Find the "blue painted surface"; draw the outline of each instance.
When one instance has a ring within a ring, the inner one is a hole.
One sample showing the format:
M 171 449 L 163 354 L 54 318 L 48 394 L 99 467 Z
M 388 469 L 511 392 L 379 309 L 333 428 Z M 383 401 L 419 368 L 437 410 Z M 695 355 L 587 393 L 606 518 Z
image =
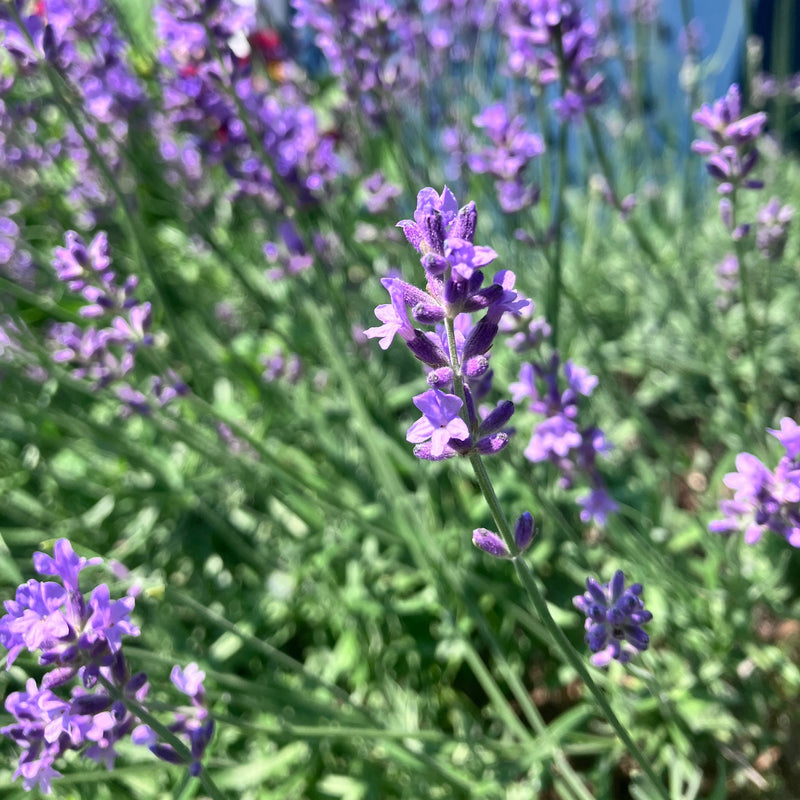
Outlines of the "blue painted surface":
M 743 4 L 741 0 L 690 0 L 693 16 L 700 21 L 703 30 L 702 45 L 702 62 L 704 69 L 706 91 L 715 98 L 721 96 L 733 82 L 739 79 L 744 43 Z M 677 68 L 680 63 L 681 55 L 677 46 L 677 34 L 683 26 L 680 0 L 663 0 L 660 4 L 660 17 L 676 35 L 673 45 Z

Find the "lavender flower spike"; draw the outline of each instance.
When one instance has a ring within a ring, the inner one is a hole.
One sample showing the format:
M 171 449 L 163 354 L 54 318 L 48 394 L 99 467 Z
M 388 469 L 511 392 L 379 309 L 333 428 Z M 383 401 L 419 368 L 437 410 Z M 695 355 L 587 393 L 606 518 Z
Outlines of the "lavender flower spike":
M 638 651 L 644 651 L 649 645 L 649 638 L 641 626 L 652 620 L 652 614 L 645 609 L 641 595 L 644 587 L 637 583 L 625 588 L 624 573 L 618 570 L 609 583 L 601 584 L 591 577 L 586 579 L 587 593 L 573 597 L 573 604 L 587 617 L 585 625 L 586 631 L 585 640 L 594 654 L 590 659 L 593 666 L 604 667 L 614 659 L 626 664 Z

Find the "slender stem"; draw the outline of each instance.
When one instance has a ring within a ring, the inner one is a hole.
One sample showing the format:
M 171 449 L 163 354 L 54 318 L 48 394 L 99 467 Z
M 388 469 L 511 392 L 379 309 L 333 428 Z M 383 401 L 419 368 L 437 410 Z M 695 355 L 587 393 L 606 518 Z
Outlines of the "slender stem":
M 557 348 L 558 339 L 560 308 L 563 278 L 562 273 L 564 207 L 564 194 L 566 179 L 567 149 L 567 125 L 562 121 L 559 126 L 557 160 L 558 172 L 553 221 L 549 235 L 553 237 L 553 253 L 550 264 L 551 268 L 550 279 L 546 309 L 546 314 L 552 330 L 551 339 L 553 343 Z
M 521 558 L 512 533 L 500 506 L 482 459 L 478 452 L 470 455 L 476 477 L 500 533 L 510 550 L 514 554 L 513 561 L 518 576 L 527 593 L 530 600 L 540 619 L 560 650 L 563 657 L 577 672 L 620 739 L 637 762 L 663 800 L 668 800 L 668 795 L 652 769 L 648 760 L 616 715 L 603 694 L 592 678 L 581 656 L 577 653 L 567 637 L 552 617 L 542 594 L 527 563 Z
M 563 749 L 556 741 L 531 697 L 530 691 L 526 688 L 518 675 L 506 658 L 502 648 L 491 631 L 485 619 L 475 607 L 475 602 L 471 597 L 466 596 L 467 605 L 484 639 L 489 647 L 498 669 L 520 706 L 527 719 L 539 738 L 551 752 L 553 761 L 569 789 L 579 800 L 593 800 L 591 793 L 585 786 L 582 779 L 574 770 L 566 757 Z

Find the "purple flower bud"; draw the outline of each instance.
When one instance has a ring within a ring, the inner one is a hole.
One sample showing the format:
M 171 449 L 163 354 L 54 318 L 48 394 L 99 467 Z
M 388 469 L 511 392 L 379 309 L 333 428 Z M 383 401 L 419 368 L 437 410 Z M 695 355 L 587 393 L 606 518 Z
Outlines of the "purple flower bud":
M 43 51 L 47 60 L 54 64 L 57 62 L 58 50 L 53 25 L 47 24 L 44 29 L 43 36 Z
M 109 708 L 112 703 L 111 697 L 101 692 L 96 694 L 87 694 L 79 696 L 72 701 L 70 708 L 70 713 L 74 715 L 95 715 Z
M 435 277 L 440 276 L 445 272 L 448 266 L 448 261 L 444 256 L 437 253 L 427 252 L 421 259 L 421 265 L 425 268 L 426 272 Z
M 78 671 L 78 665 L 72 666 L 65 666 L 54 669 L 44 675 L 41 681 L 41 685 L 42 689 L 54 689 L 69 682 L 74 678 Z M 39 663 L 43 663 L 41 657 Z
M 479 453 L 487 456 L 494 455 L 502 451 L 509 444 L 509 434 L 505 432 L 498 432 L 484 437 L 479 440 L 475 446 Z
M 510 401 L 503 399 L 491 413 L 487 415 L 481 423 L 478 432 L 480 436 L 485 436 L 489 434 L 496 433 L 508 423 L 515 411 L 515 405 Z
M 157 737 L 154 731 L 148 726 L 143 724 L 136 727 L 132 732 L 131 738 L 134 744 L 151 748 L 157 741 Z
M 473 243 L 477 224 L 477 212 L 475 203 L 471 201 L 459 210 L 458 215 L 453 225 L 450 235 L 453 238 L 458 238 Z
M 489 368 L 489 361 L 485 356 L 479 355 L 462 361 L 462 372 L 464 376 L 470 379 L 474 379 L 479 378 L 485 374 Z
M 463 306 L 463 311 L 469 313 L 480 310 L 485 308 L 489 308 L 490 312 L 489 316 L 491 321 L 495 323 L 498 321 L 505 308 L 499 306 L 499 302 L 502 300 L 504 293 L 503 287 L 497 284 L 492 284 L 487 287 L 481 289 L 473 294 L 464 301 Z M 496 310 L 494 306 L 498 306 Z
M 421 324 L 426 325 L 434 325 L 444 320 L 446 315 L 445 309 L 438 304 L 424 303 L 420 303 L 412 308 L 411 313 L 414 319 Z
M 438 210 L 434 210 L 425 217 L 423 225 L 424 240 L 423 241 L 423 251 L 433 253 L 444 257 L 445 232 L 443 219 L 441 214 Z
M 482 355 L 488 352 L 491 347 L 494 340 L 498 333 L 498 324 L 489 320 L 488 316 L 484 316 L 472 330 L 469 335 L 465 343 L 462 358 L 465 361 L 477 355 Z
M 160 759 L 169 763 L 179 765 L 184 763 L 184 761 L 178 753 L 170 746 L 166 744 L 157 743 L 149 747 L 150 751 Z
M 415 331 L 415 337 L 409 341 L 407 341 L 407 345 L 416 358 L 434 369 L 450 366 L 450 362 L 442 347 L 423 334 L 419 331 Z
M 137 673 L 136 673 L 129 679 L 124 688 L 125 693 L 130 696 L 135 696 L 138 691 L 148 682 L 148 675 L 142 671 Z
M 190 748 L 194 759 L 199 760 L 204 753 L 213 735 L 214 727 L 214 721 L 210 717 L 205 724 L 190 732 Z
M 440 388 L 448 386 L 452 382 L 453 376 L 453 371 L 451 367 L 446 367 L 433 370 L 428 374 L 427 379 L 428 384 L 433 388 Z
M 526 511 L 516 520 L 514 531 L 515 542 L 520 552 L 524 552 L 530 545 L 534 537 L 535 530 L 534 527 L 534 521 L 531 513 Z
M 488 554 L 498 558 L 510 558 L 511 554 L 507 546 L 501 537 L 497 534 L 484 528 L 480 528 L 473 531 L 473 544 Z

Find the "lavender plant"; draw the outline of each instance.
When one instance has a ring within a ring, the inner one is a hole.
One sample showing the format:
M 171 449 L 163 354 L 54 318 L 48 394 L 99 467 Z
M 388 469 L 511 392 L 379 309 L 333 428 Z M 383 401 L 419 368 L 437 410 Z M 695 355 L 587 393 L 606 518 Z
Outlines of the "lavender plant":
M 7 712 L 0 724 L 0 779 L 11 799 L 45 788 L 100 799 L 151 796 L 458 798 L 781 797 L 797 782 L 790 749 L 797 692 L 795 559 L 797 531 L 798 243 L 791 230 L 800 168 L 776 141 L 786 122 L 778 102 L 759 116 L 771 85 L 700 108 L 720 53 L 685 12 L 686 54 L 678 87 L 669 8 L 652 3 L 295 1 L 284 18 L 278 4 L 201 0 L 95 2 L 14 0 L 0 10 L 0 592 L 8 601 L 0 632 L 12 664 L 0 676 Z M 710 175 L 689 154 L 691 109 L 698 109 Z M 72 549 L 132 567 L 104 578 Z M 756 445 L 769 425 L 786 454 L 771 461 Z M 413 218 L 394 224 L 421 185 L 421 191 Z M 404 276 L 408 241 L 422 269 Z M 367 305 L 376 306 L 377 325 L 363 333 Z M 26 582 L 32 552 L 40 579 Z
M 433 387 L 413 400 L 424 416 L 409 428 L 406 439 L 417 443 L 413 453 L 419 459 L 437 461 L 458 456 L 467 456 L 499 532 L 480 528 L 473 532 L 473 544 L 493 557 L 510 558 L 534 608 L 568 662 L 575 668 L 659 796 L 668 796 L 642 752 L 624 728 L 550 614 L 543 597 L 522 556 L 533 539 L 533 518 L 527 510 L 516 520 L 513 536 L 481 457 L 498 454 L 507 446 L 510 433 L 500 430 L 513 416 L 514 404 L 505 400 L 479 418 L 474 402 L 488 393 L 491 383 L 487 354 L 498 334 L 503 313 L 520 315 L 533 304 L 513 290 L 517 278 L 509 271 L 498 272 L 492 285 L 484 288 L 482 267 L 492 262 L 497 254 L 490 247 L 473 245 L 478 221 L 474 202 L 459 209 L 455 197 L 446 186 L 440 194 L 430 187 L 419 191 L 414 219 L 398 222 L 410 244 L 420 253 L 427 283 L 427 293 L 395 277 L 384 282 L 393 302 L 376 308 L 376 315 L 385 325 L 364 331 L 368 338 L 379 338 L 384 350 L 398 333 L 414 356 L 429 368 L 428 381 Z M 586 638 L 594 652 L 604 649 L 592 663 L 605 666 L 612 658 L 627 661 L 630 652 L 621 648 L 620 641 L 636 642 L 638 649 L 646 649 L 648 639 L 638 626 L 651 618 L 638 600 L 642 585 L 636 584 L 623 596 L 622 573 L 618 571 L 606 596 L 595 581 L 586 584 L 604 599 L 604 607 L 578 604 L 594 624 Z M 567 363 L 567 373 L 572 386 L 557 402 L 562 408 L 556 431 L 541 425 L 526 453 L 534 461 L 541 450 L 565 456 L 570 448 L 584 445 L 573 424 L 575 392 L 590 393 L 594 378 Z M 611 500 L 584 500 L 587 512 L 603 517 Z M 444 331 L 427 335 L 412 325 L 409 317 L 422 324 L 444 323 Z M 474 311 L 484 314 L 476 323 L 464 319 L 464 315 Z M 448 394 L 438 387 L 453 388 L 456 394 Z M 568 427 L 577 441 L 571 441 Z
M 112 770 L 118 754 L 115 748 L 124 737 L 149 748 L 153 754 L 167 762 L 187 765 L 194 776 L 204 773 L 201 761 L 214 732 L 214 723 L 205 705 L 204 674 L 194 662 L 184 669 L 176 665 L 170 677 L 176 688 L 192 700 L 189 708 L 175 711 L 174 721 L 167 727 L 143 708 L 150 686 L 146 672 L 132 673 L 123 651 L 122 636 L 138 636 L 141 630 L 129 619 L 135 603 L 133 594 L 112 602 L 108 584 L 98 583 L 87 598 L 80 589 L 80 572 L 103 562 L 100 557 L 87 558 L 78 556 L 67 539 L 59 539 L 55 544 L 53 557 L 41 552 L 34 553 L 34 566 L 40 575 L 57 577 L 59 581 L 32 579 L 18 587 L 14 601 L 5 601 L 6 615 L 0 619 L 0 639 L 7 651 L 6 666 L 8 670 L 24 650 L 38 656 L 39 663 L 47 669 L 40 682 L 29 677 L 24 690 L 9 694 L 4 705 L 16 721 L 0 730 L 20 747 L 21 753 L 14 779 L 22 777 L 25 790 L 36 788 L 50 795 L 53 780 L 62 776 L 53 765 L 70 749 Z M 206 789 L 214 796 L 220 796 L 206 775 Z M 76 678 L 80 681 L 64 696 L 65 688 Z

